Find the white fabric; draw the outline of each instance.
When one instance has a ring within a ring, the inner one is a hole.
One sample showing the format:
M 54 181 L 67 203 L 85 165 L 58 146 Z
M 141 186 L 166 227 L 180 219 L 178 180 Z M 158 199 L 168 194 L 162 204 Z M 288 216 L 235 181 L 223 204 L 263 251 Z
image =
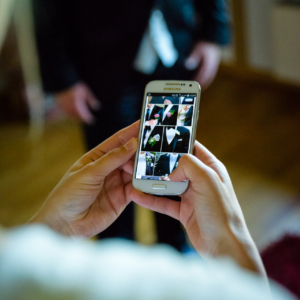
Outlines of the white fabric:
M 166 135 L 168 144 L 172 144 L 171 143 L 173 140 L 175 136 L 176 132 L 176 127 L 175 129 L 171 128 L 170 129 L 166 129 Z
M 142 73 L 149 75 L 153 74 L 158 64 L 159 60 L 159 58 L 154 47 L 150 37 L 149 28 L 147 28 L 142 39 L 139 49 L 134 62 L 134 69 Z
M 163 116 L 163 120 L 164 120 L 167 114 L 171 109 L 173 105 L 168 105 L 164 112 Z
M 139 49 L 134 62 L 134 67 L 136 70 L 146 74 L 153 74 L 157 66 L 160 59 L 165 67 L 172 67 L 177 60 L 179 55 L 177 50 L 174 45 L 172 36 L 169 31 L 166 23 L 163 16 L 162 12 L 159 10 L 154 10 L 151 15 L 149 21 L 149 25 L 143 36 Z
M 186 110 L 183 109 L 183 106 L 182 109 L 181 109 L 179 114 L 178 117 L 177 125 L 180 126 L 184 126 L 184 124 L 187 112 L 188 112 L 189 108 Z
M 0 249 L 0 300 L 101 300 L 123 300 L 127 299 L 136 300 L 213 300 L 217 299 L 226 300 L 268 300 L 269 298 L 259 279 L 255 275 L 243 271 L 229 260 L 204 261 L 197 257 L 184 257 L 174 250 L 166 246 L 147 247 L 120 240 L 108 240 L 97 243 L 82 241 L 73 241 L 58 235 L 45 227 L 33 225 L 9 231 L 8 230 Z M 273 300 L 289 300 L 294 299 L 278 288 L 273 291 Z
M 147 134 L 146 132 L 145 138 L 143 144 L 144 142 L 144 147 L 146 147 L 146 145 L 151 134 L 155 126 L 150 126 L 151 129 L 147 131 Z
M 139 175 L 144 176 L 146 173 L 146 154 L 144 153 L 145 154 L 140 154 L 139 157 L 137 171 L 137 175 Z
M 170 154 L 170 159 L 169 163 L 170 167 L 170 171 L 171 173 L 175 165 L 178 155 L 179 154 Z

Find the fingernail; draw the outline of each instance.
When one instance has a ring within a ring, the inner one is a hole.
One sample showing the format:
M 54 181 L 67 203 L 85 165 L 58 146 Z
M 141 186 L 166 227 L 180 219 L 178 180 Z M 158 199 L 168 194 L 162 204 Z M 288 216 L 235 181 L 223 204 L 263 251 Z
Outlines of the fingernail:
M 198 64 L 198 62 L 192 57 L 190 58 L 188 58 L 185 62 L 185 67 L 189 70 L 193 70 L 197 68 Z
M 135 138 L 133 138 L 129 140 L 125 145 L 126 146 L 124 146 L 127 151 L 130 151 L 137 148 L 137 139 Z

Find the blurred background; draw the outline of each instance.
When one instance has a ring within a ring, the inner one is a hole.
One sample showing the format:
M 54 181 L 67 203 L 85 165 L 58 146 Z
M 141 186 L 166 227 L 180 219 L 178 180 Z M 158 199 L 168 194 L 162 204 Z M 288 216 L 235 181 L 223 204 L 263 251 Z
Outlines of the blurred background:
M 222 51 L 222 61 L 216 78 L 209 88 L 202 93 L 198 126 L 197 139 L 216 155 L 227 166 L 251 233 L 260 250 L 287 232 L 300 233 L 300 38 L 300 1 L 256 0 L 230 0 L 232 15 L 233 39 L 230 45 L 224 47 Z M 67 170 L 84 152 L 85 148 L 79 122 L 67 117 L 59 108 L 51 95 L 44 96 L 39 73 L 39 63 L 33 29 L 33 20 L 30 0 L 0 0 L 0 223 L 6 227 L 24 224 L 39 208 L 49 193 Z M 150 244 L 156 241 L 152 213 L 139 207 L 135 217 L 137 238 L 141 243 Z

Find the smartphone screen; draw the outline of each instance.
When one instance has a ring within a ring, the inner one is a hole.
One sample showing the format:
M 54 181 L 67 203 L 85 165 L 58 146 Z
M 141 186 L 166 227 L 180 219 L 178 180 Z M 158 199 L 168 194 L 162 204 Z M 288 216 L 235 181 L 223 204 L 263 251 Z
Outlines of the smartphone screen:
M 145 180 L 157 180 L 168 181 L 170 173 L 175 170 L 181 157 L 190 152 L 193 125 L 194 119 L 194 112 L 197 94 L 147 93 L 146 98 L 146 102 L 142 127 L 141 141 L 139 147 L 139 153 L 136 168 L 136 179 Z

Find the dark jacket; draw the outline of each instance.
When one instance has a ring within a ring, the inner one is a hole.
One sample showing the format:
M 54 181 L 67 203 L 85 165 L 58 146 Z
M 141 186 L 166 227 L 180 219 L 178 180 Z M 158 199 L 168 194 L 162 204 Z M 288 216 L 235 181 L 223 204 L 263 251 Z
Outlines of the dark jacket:
M 163 108 L 159 106 L 155 105 L 154 106 L 151 113 L 149 117 L 147 117 L 147 110 L 148 108 L 146 107 L 145 121 L 147 121 L 151 120 L 158 119 L 157 125 L 161 125 L 162 123 L 163 112 Z M 156 113 L 157 114 L 160 116 L 157 118 L 155 117 Z
M 33 0 L 34 16 L 40 65 L 44 88 L 48 92 L 56 92 L 68 88 L 80 80 L 86 82 L 99 97 L 101 91 L 109 89 L 122 89 L 126 84 L 126 80 L 130 72 L 143 35 L 148 25 L 151 10 L 154 6 L 154 0 L 133 1 L 115 0 L 106 1 L 90 0 Z M 179 53 L 179 61 L 183 61 L 190 52 L 195 42 L 199 40 L 206 40 L 221 44 L 228 43 L 230 33 L 227 0 L 159 0 L 155 3 L 162 11 L 169 29 L 173 37 L 174 43 Z
M 170 128 L 170 127 L 175 128 L 175 126 L 165 126 L 164 129 L 163 137 L 162 150 L 161 152 L 169 152 L 184 153 L 188 153 L 190 136 L 190 132 L 187 128 L 180 126 L 176 127 L 179 132 L 179 134 L 175 134 L 174 138 L 170 144 L 168 144 L 166 136 L 166 130 Z
M 140 151 L 155 152 L 160 152 L 162 140 L 163 130 L 163 126 L 155 126 L 149 137 L 145 146 L 144 147 L 144 142 L 146 135 L 147 129 L 151 126 L 145 126 L 143 132 L 141 143 L 142 143 L 142 150 Z M 155 136 L 158 135 L 159 135 L 159 140 L 154 143 L 153 145 L 149 144 L 149 140 Z
M 154 174 L 156 176 L 164 176 L 167 174 L 169 175 L 177 166 L 178 162 L 181 157 L 181 155 L 179 154 L 176 161 L 174 168 L 171 171 L 170 168 L 170 154 L 165 154 L 161 155 L 155 165 Z
M 178 111 L 178 105 L 172 105 L 172 106 L 169 112 L 170 112 L 171 116 L 166 115 L 164 119 L 163 120 L 163 125 L 174 125 L 174 127 L 177 123 Z M 165 109 L 165 111 L 168 106 L 167 104 L 164 109 Z

